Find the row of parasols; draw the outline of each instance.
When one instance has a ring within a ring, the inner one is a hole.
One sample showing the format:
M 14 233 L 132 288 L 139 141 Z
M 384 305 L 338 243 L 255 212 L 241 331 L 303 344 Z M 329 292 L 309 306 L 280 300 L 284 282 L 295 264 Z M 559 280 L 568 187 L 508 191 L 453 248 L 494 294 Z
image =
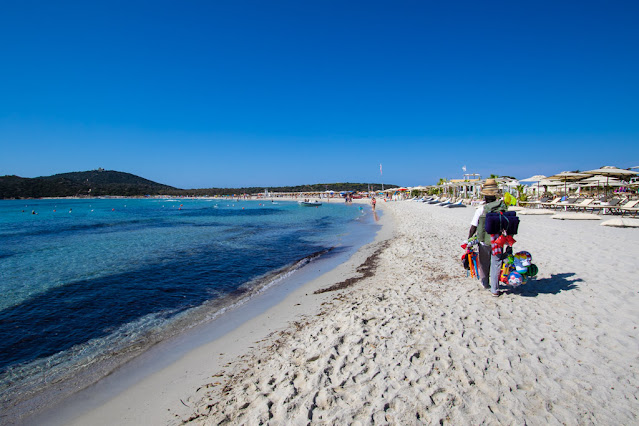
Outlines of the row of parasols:
M 610 166 L 605 166 L 597 169 L 581 172 L 562 172 L 548 177 L 541 175 L 536 175 L 529 178 L 520 180 L 520 182 L 526 182 L 537 183 L 537 187 L 542 186 L 556 186 L 564 184 L 564 192 L 566 192 L 568 183 L 576 184 L 580 187 L 599 187 L 603 186 L 608 187 L 637 186 L 639 182 L 635 182 L 633 178 L 639 177 L 639 171 L 634 171 L 639 167 L 635 167 L 629 170 Z

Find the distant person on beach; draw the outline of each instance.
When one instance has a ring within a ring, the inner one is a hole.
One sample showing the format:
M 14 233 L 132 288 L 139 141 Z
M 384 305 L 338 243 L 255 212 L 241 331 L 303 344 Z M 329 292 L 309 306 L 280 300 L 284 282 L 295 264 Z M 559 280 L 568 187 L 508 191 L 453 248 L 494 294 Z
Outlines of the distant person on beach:
M 469 239 L 476 234 L 479 244 L 479 274 L 483 287 L 490 290 L 493 296 L 499 296 L 499 277 L 502 264 L 501 254 L 501 248 L 491 246 L 491 235 L 487 233 L 485 229 L 486 213 L 493 212 L 506 211 L 507 207 L 503 201 L 497 198 L 499 190 L 495 179 L 487 179 L 480 192 L 484 197 L 485 204 L 478 207 L 473 218 L 469 232 Z
M 371 201 L 372 209 L 375 210 L 376 206 L 376 200 L 374 196 Z

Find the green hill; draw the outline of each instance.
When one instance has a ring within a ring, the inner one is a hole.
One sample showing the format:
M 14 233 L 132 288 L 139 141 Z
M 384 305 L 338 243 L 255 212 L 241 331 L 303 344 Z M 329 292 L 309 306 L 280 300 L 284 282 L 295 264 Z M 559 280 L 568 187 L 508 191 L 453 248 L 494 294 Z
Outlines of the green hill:
M 91 171 L 66 173 L 34 178 L 23 178 L 16 176 L 0 176 L 0 198 L 30 198 L 53 197 L 84 196 L 135 196 L 180 193 L 180 189 L 157 183 L 128 173 L 98 169 Z
M 205 196 L 263 193 L 266 187 L 227 188 L 181 189 L 162 184 L 128 173 L 99 169 L 90 171 L 65 173 L 34 178 L 23 178 L 15 175 L 5 176 L 0 176 L 0 199 L 58 197 L 132 196 L 157 195 L 186 196 Z M 329 190 L 337 192 L 346 191 L 358 191 L 381 190 L 381 184 L 350 183 L 333 183 L 277 187 L 268 187 L 269 192 L 323 192 Z M 393 188 L 397 185 L 385 185 L 385 188 Z

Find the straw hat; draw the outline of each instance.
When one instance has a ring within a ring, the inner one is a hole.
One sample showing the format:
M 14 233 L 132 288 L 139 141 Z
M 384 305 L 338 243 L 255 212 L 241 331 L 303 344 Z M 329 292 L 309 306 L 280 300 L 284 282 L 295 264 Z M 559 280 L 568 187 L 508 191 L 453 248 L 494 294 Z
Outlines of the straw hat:
M 480 192 L 483 195 L 494 196 L 498 194 L 499 190 L 498 186 L 495 180 L 495 179 L 491 178 L 487 179 Z

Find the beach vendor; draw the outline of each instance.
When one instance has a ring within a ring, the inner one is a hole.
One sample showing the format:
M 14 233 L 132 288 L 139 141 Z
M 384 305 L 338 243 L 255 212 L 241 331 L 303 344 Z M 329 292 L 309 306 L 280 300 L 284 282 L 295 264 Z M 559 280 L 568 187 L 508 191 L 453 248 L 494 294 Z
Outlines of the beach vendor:
M 487 179 L 480 192 L 484 197 L 485 203 L 478 207 L 472 220 L 469 232 L 469 239 L 476 234 L 479 244 L 479 274 L 483 287 L 490 290 L 492 295 L 497 297 L 501 294 L 499 291 L 499 277 L 502 264 L 501 255 L 501 248 L 495 245 L 491 245 L 491 234 L 486 233 L 485 227 L 486 215 L 489 212 L 504 212 L 508 209 L 504 202 L 498 198 L 499 190 L 495 179 Z

